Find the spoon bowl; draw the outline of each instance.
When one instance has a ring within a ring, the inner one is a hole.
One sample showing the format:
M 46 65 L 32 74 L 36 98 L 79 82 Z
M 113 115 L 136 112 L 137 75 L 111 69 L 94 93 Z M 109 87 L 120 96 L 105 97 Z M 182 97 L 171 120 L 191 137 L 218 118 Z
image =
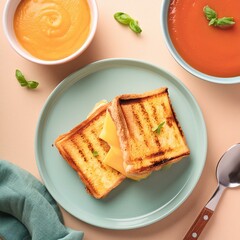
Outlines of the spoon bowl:
M 185 236 L 183 240 L 189 240 L 198 239 L 201 233 L 213 214 L 216 207 L 220 199 L 222 194 L 226 188 L 232 188 L 240 186 L 240 143 L 238 143 L 229 148 L 222 156 L 219 161 L 216 168 L 216 172 L 218 183 L 218 187 L 209 201 L 202 210 L 189 230 Z
M 236 144 L 227 150 L 227 151 L 221 158 L 217 166 L 217 171 L 216 173 L 219 184 L 222 184 L 223 186 L 233 188 L 231 187 L 236 187 L 240 186 L 240 144 Z

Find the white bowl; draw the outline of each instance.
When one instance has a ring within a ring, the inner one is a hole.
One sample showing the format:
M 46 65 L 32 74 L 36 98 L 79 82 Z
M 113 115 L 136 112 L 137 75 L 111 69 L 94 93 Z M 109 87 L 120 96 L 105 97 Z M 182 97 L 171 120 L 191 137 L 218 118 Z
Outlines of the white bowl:
M 168 29 L 168 13 L 169 7 L 171 0 L 163 0 L 162 3 L 160 17 L 160 22 L 165 42 L 171 54 L 178 63 L 186 70 L 193 75 L 203 80 L 215 83 L 224 84 L 229 84 L 240 83 L 240 76 L 232 77 L 219 77 L 208 75 L 197 70 L 188 64 L 179 54 L 175 48 L 171 40 Z
M 90 6 L 91 19 L 91 23 L 89 35 L 83 45 L 76 51 L 70 55 L 62 59 L 56 60 L 43 60 L 33 56 L 21 46 L 16 37 L 15 32 L 13 27 L 13 23 L 14 15 L 18 5 L 19 4 L 21 0 L 7 0 L 7 1 L 4 7 L 3 14 L 3 26 L 4 32 L 10 44 L 17 53 L 23 57 L 28 60 L 36 63 L 48 65 L 52 65 L 64 63 L 69 61 L 75 58 L 84 52 L 87 48 L 91 42 L 95 34 L 97 26 L 98 18 L 98 12 L 97 5 L 95 0 L 88 0 L 89 8 Z

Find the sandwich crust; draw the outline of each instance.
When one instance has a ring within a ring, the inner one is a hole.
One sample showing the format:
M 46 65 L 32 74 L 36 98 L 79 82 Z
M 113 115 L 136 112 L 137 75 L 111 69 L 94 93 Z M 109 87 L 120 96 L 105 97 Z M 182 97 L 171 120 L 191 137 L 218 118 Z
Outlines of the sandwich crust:
M 126 94 L 115 97 L 108 109 L 114 122 L 116 127 L 124 162 L 123 164 L 126 172 L 130 174 L 138 174 L 147 173 L 161 169 L 165 165 L 176 162 L 189 155 L 190 151 L 187 145 L 185 137 L 173 109 L 169 96 L 167 88 L 161 88 L 153 91 L 142 93 L 144 94 Z M 159 134 L 153 129 L 160 125 L 162 123 L 162 128 Z

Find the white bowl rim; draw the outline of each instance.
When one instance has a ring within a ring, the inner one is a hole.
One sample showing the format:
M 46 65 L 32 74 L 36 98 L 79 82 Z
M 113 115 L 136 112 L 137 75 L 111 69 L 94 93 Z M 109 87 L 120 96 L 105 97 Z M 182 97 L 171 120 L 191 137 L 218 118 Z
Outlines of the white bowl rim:
M 43 60 L 33 56 L 24 49 L 23 48 L 18 42 L 16 45 L 17 40 L 15 41 L 12 39 L 9 33 L 9 27 L 12 22 L 7 21 L 7 18 L 9 13 L 9 9 L 11 4 L 16 4 L 16 8 L 21 0 L 15 1 L 17 0 L 7 0 L 4 7 L 3 12 L 2 20 L 3 24 L 3 30 L 11 46 L 19 55 L 28 60 L 35 63 L 46 65 L 55 65 L 65 63 L 75 58 L 85 51 L 92 41 L 94 36 L 96 32 L 98 19 L 98 9 L 97 5 L 96 0 L 87 0 L 90 8 L 91 18 L 91 27 L 90 32 L 85 42 L 84 43 L 77 51 L 70 55 L 62 59 L 56 60 Z
M 180 65 L 186 70 L 194 76 L 195 76 L 203 80 L 214 83 L 223 84 L 233 84 L 240 83 L 240 76 L 232 77 L 217 77 L 206 74 L 203 73 L 197 70 L 192 67 L 187 63 L 185 61 L 178 53 L 175 48 L 170 38 L 167 26 L 167 21 L 168 7 L 171 0 L 163 0 L 161 5 L 160 18 L 160 25 L 163 34 L 164 40 L 166 44 L 169 51 L 173 57 L 178 63 Z

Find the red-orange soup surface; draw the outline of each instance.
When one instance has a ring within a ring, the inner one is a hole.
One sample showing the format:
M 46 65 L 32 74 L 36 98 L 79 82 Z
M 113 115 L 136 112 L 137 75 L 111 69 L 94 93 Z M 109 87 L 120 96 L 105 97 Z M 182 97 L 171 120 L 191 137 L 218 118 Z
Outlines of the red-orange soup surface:
M 238 0 L 171 0 L 168 16 L 168 26 L 169 32 L 172 42 L 179 54 L 189 65 L 198 70 L 209 75 L 221 77 L 229 77 L 240 76 L 240 1 Z M 224 17 L 233 17 L 235 22 L 234 26 L 227 29 L 223 29 L 208 25 L 208 21 L 204 15 L 203 9 L 206 5 L 215 10 L 219 18 Z

